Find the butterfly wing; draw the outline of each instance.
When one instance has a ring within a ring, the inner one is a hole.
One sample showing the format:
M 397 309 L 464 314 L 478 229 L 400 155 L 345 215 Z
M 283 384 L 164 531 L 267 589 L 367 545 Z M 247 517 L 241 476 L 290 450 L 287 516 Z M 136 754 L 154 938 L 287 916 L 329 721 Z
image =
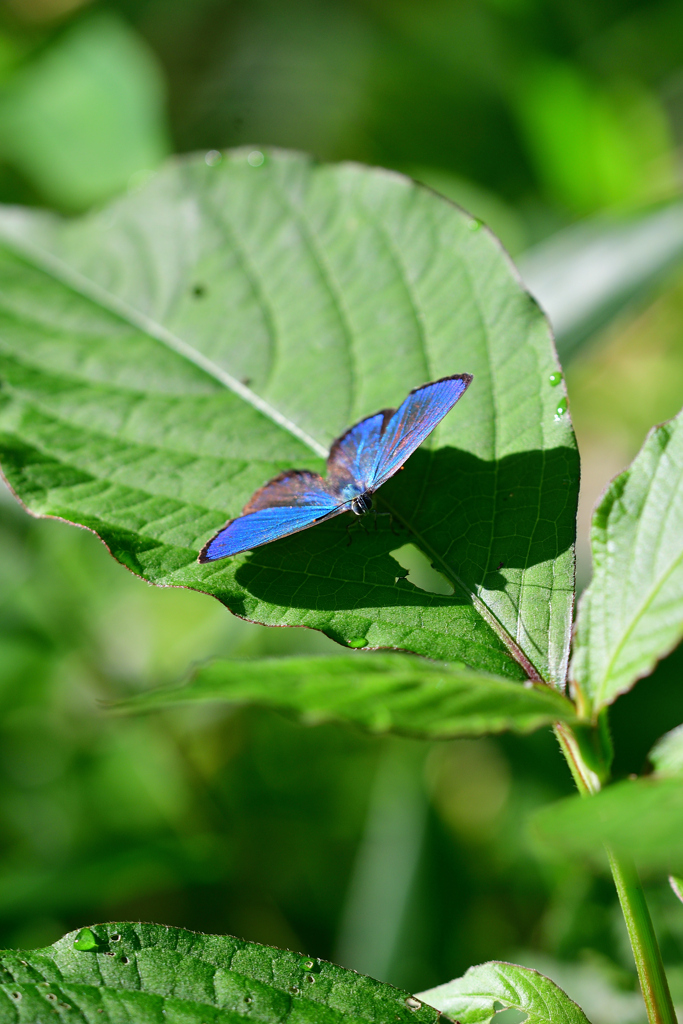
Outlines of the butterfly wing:
M 429 435 L 460 398 L 473 378 L 468 374 L 458 374 L 429 383 L 413 390 L 387 423 L 381 438 L 378 457 L 368 485 L 374 491 L 398 471 L 408 458 Z
M 395 410 L 383 410 L 359 422 L 333 442 L 327 462 L 327 485 L 341 496 L 348 499 L 366 491 L 378 460 L 381 447 L 383 431 L 393 415 Z
M 325 482 L 319 475 L 304 471 L 289 470 L 270 481 L 256 492 L 244 508 L 245 514 L 228 522 L 203 548 L 198 559 L 200 563 L 210 562 L 261 546 L 274 540 L 293 534 L 344 511 L 346 506 L 327 490 Z
M 263 509 L 232 520 L 209 541 L 201 551 L 198 560 L 201 564 L 210 562 L 256 548 L 273 541 L 301 531 L 345 510 L 345 506 L 332 507 L 328 504 L 319 506 L 287 507 L 281 506 Z

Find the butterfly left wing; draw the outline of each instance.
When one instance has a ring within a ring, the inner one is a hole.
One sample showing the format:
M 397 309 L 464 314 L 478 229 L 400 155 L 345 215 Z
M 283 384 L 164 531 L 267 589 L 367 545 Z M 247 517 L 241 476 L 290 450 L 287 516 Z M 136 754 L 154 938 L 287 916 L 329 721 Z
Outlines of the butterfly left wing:
M 325 481 L 317 474 L 306 471 L 289 470 L 282 473 L 255 492 L 245 507 L 243 515 L 228 522 L 203 548 L 198 559 L 200 563 L 210 562 L 255 548 L 310 527 L 345 510 L 346 506 L 327 489 Z
M 429 383 L 413 390 L 388 422 L 382 435 L 377 461 L 368 486 L 373 490 L 378 488 L 399 470 L 409 457 L 429 435 L 443 418 L 453 407 L 471 383 L 471 374 L 458 374 Z
M 346 506 L 335 506 L 331 501 L 327 504 L 316 506 L 280 506 L 264 508 L 232 520 L 207 543 L 200 553 L 198 559 L 199 563 L 206 563 L 254 549 L 275 540 L 294 534 L 346 510 Z

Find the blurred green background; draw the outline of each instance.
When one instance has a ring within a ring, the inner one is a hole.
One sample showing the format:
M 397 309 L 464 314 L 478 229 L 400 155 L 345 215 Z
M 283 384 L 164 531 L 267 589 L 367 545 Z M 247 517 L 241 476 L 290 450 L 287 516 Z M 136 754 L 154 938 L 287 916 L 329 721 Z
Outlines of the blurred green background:
M 434 744 L 372 738 L 342 727 L 303 728 L 272 712 L 214 708 L 128 719 L 109 715 L 101 702 L 182 676 L 191 662 L 210 657 L 329 651 L 331 642 L 302 630 L 270 630 L 237 620 L 209 598 L 179 590 L 154 590 L 114 563 L 94 536 L 54 521 L 33 522 L 4 491 L 0 505 L 0 945 L 29 947 L 51 942 L 69 928 L 101 919 L 139 918 L 241 936 L 332 958 L 415 991 L 443 981 L 488 958 L 511 959 L 542 968 L 567 988 L 596 1024 L 645 1020 L 612 883 L 576 863 L 544 860 L 527 835 L 523 819 L 534 808 L 573 790 L 550 733 Z M 652 424 L 675 414 L 683 403 L 683 7 L 678 0 L 123 0 L 5 0 L 0 3 L 0 202 L 47 206 L 72 215 L 144 183 L 167 153 L 249 144 L 306 148 L 325 160 L 352 159 L 406 171 L 468 208 L 498 233 L 556 326 L 583 460 L 578 580 L 590 577 L 587 537 L 590 508 L 608 479 L 629 462 Z M 640 770 L 653 739 L 683 720 L 683 652 L 677 651 L 612 710 L 618 775 Z M 651 879 L 650 895 L 677 1001 L 683 1005 L 683 910 L 661 879 Z

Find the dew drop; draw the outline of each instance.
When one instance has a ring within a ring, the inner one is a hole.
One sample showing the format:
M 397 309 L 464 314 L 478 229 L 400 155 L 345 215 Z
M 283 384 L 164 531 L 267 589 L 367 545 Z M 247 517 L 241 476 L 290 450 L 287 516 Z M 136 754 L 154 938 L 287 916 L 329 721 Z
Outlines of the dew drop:
M 299 987 L 296 985 L 291 985 L 290 988 L 290 992 L 295 995 L 299 995 L 300 991 Z
M 470 231 L 474 232 L 479 230 L 482 226 L 482 221 L 476 218 L 471 218 L 468 222 L 467 226 Z
M 253 1002 L 253 998 L 252 996 L 249 996 L 245 997 L 245 1003 L 248 1004 L 252 1004 Z
M 305 976 L 306 983 L 307 982 L 313 984 L 316 980 L 314 975 L 310 974 L 309 974 Z
M 408 996 L 405 1000 L 405 1004 L 410 1010 L 415 1011 L 421 1008 L 422 1004 L 420 1000 L 413 996 Z
M 556 415 L 559 417 L 565 413 L 567 409 L 567 400 L 564 396 L 558 403 L 556 410 Z
M 126 956 L 122 956 L 121 958 L 121 962 L 124 964 L 128 964 L 130 963 L 130 959 Z
M 305 959 L 301 961 L 301 966 L 306 970 L 312 970 L 316 962 L 312 959 Z
M 17 1001 L 19 1001 L 22 999 L 22 995 L 19 991 L 15 991 L 11 993 L 11 997 Z
M 78 934 L 73 944 L 75 949 L 81 951 L 88 951 L 96 949 L 98 945 L 98 941 L 97 938 L 90 928 L 83 928 Z
M 206 164 L 211 167 L 215 166 L 221 162 L 222 158 L 221 152 L 215 149 L 212 149 L 207 152 L 204 159 Z
M 348 641 L 348 646 L 352 648 L 362 648 L 367 646 L 368 642 L 367 638 L 354 638 Z
M 263 165 L 265 160 L 264 154 L 261 151 L 255 150 L 248 154 L 247 161 L 251 167 L 259 167 Z
M 115 933 L 110 936 L 110 941 L 117 942 L 121 940 L 121 936 L 120 933 Z
M 52 1002 L 56 1001 L 57 999 L 57 995 L 53 993 L 48 993 L 47 995 L 47 999 Z
M 554 372 L 549 375 L 549 380 L 550 384 L 554 387 L 560 384 L 563 375 L 559 372 Z

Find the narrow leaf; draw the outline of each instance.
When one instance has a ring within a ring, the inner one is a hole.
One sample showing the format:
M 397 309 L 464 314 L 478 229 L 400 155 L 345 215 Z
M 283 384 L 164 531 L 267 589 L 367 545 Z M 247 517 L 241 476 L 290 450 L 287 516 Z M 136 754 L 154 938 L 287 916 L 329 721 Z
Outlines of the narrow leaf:
M 670 874 L 669 878 L 669 882 L 673 892 L 679 900 L 683 903 L 683 879 Z
M 627 306 L 643 296 L 677 264 L 683 261 L 683 203 L 676 202 L 648 213 L 621 219 L 599 217 L 568 228 L 523 254 L 517 261 L 524 282 L 548 315 L 556 335 L 558 350 L 564 361 L 573 354 L 579 347 Z
M 316 627 L 343 644 L 401 648 L 512 678 L 534 677 L 564 683 L 572 613 L 577 457 L 563 387 L 547 325 L 492 235 L 447 201 L 397 174 L 348 165 L 321 166 L 298 154 L 242 150 L 226 154 L 219 163 L 194 156 L 171 163 L 144 189 L 81 221 L 65 222 L 37 211 L 0 210 L 0 380 L 0 457 L 11 487 L 34 514 L 58 516 L 96 531 L 123 564 L 155 584 L 185 586 L 213 594 L 240 616 L 268 624 Z M 319 471 L 331 441 L 361 417 L 400 403 L 412 387 L 459 371 L 475 374 L 469 392 L 401 472 L 378 492 L 380 505 L 394 520 L 348 536 L 344 517 L 223 562 L 199 566 L 198 550 L 271 477 L 287 467 Z M 453 595 L 428 593 L 407 580 L 390 552 L 414 543 L 454 588 Z
M 659 659 L 669 652 L 683 636 L 683 414 L 652 431 L 632 465 L 613 481 L 594 512 L 591 537 L 594 568 L 593 580 L 579 603 L 572 674 L 575 685 L 595 713 L 632 687 L 636 680 L 652 671 Z
M 191 702 L 222 701 L 239 704 L 252 703 L 285 709 L 299 714 L 307 724 L 331 720 L 350 722 L 376 732 L 394 732 L 418 737 L 439 738 L 513 730 L 524 733 L 561 719 L 573 718 L 573 705 L 557 691 L 543 684 L 528 687 L 504 679 L 473 672 L 465 667 L 432 663 L 404 655 L 355 655 L 351 656 L 271 659 L 258 661 L 216 661 L 199 668 L 190 682 L 180 688 L 155 690 L 135 697 L 121 705 L 124 709 L 139 710 Z
M 683 866 L 683 781 L 681 777 L 662 777 L 652 776 L 617 783 L 588 798 L 574 796 L 544 808 L 533 817 L 533 831 L 546 844 L 568 857 L 585 856 L 601 865 L 606 863 L 602 844 L 607 843 L 634 858 L 642 869 L 677 871 Z
M 227 936 L 211 936 L 156 924 L 100 924 L 68 934 L 49 947 L 30 951 L 6 951 L 0 955 L 3 973 L 0 998 L 0 1023 L 19 1020 L 32 1024 L 55 1016 L 97 1024 L 117 1024 L 121 1021 L 182 1021 L 186 1024 L 228 1024 L 242 1018 L 260 1024 L 297 1020 L 322 1024 L 384 1024 L 387 1020 L 423 1024 L 437 1024 L 438 1012 L 405 992 L 321 960 Z
M 485 1024 L 499 1011 L 505 1009 L 519 1011 L 518 1024 L 525 1021 L 529 1024 L 587 1024 L 585 1013 L 555 983 L 535 970 L 512 964 L 493 961 L 470 968 L 464 976 L 420 994 L 420 998 L 462 1024 Z

